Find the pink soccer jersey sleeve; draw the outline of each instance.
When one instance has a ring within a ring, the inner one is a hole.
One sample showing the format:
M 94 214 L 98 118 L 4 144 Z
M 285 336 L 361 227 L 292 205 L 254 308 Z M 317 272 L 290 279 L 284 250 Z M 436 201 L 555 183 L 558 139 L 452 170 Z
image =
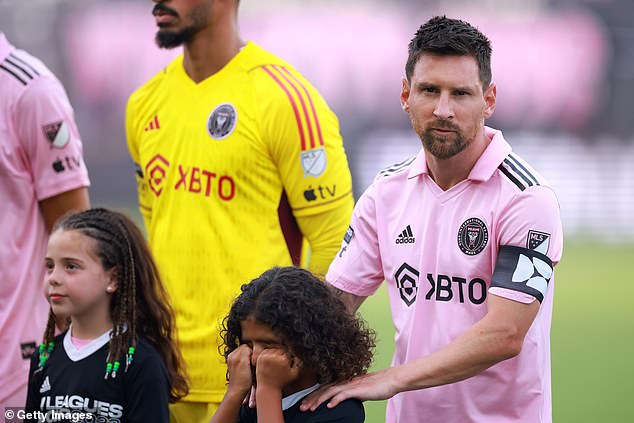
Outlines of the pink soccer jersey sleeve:
M 374 185 L 365 191 L 358 201 L 353 212 L 351 223 L 344 236 L 341 247 L 330 266 L 325 278 L 332 285 L 346 292 L 360 296 L 368 296 L 373 294 L 383 281 L 382 266 L 376 230 L 376 211 L 374 197 Z
M 22 96 L 17 104 L 16 119 L 16 132 L 21 141 L 31 167 L 37 199 L 42 200 L 69 190 L 90 185 L 83 157 L 82 145 L 74 119 L 73 109 L 60 82 L 54 76 L 44 75 L 31 83 L 33 84 Z
M 536 299 L 542 302 L 548 291 L 548 286 L 553 274 L 553 268 L 561 258 L 563 246 L 563 236 L 558 202 L 554 192 L 547 186 L 535 186 L 524 191 L 516 196 L 502 215 L 498 223 L 499 251 L 489 293 L 525 303 L 530 303 Z

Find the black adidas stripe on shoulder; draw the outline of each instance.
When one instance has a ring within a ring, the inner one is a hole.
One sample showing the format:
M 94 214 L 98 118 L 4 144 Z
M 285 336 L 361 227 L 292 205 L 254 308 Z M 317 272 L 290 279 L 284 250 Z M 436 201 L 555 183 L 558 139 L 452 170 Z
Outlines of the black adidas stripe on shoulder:
M 20 63 L 24 66 L 28 68 L 33 74 L 39 76 L 40 74 L 33 66 L 26 61 L 19 57 L 13 53 L 10 53 L 9 56 L 10 57 L 14 60 Z
M 21 77 L 14 71 L 5 66 L 4 62 L 0 64 L 0 69 L 11 75 L 16 79 L 22 83 L 23 85 L 27 85 L 27 80 L 23 79 L 23 77 Z
M 377 176 L 387 176 L 398 172 L 409 166 L 416 158 L 416 155 L 405 160 L 387 167 L 379 171 Z
M 26 85 L 37 76 L 41 75 L 36 69 L 27 62 L 13 53 L 10 53 L 8 57 L 0 64 L 0 68 L 12 76 L 24 85 Z
M 540 185 L 540 184 L 535 176 L 522 164 L 521 160 L 518 156 L 513 153 L 510 153 L 508 157 L 521 168 L 524 173 L 536 184 L 534 185 Z
M 509 154 L 503 161 L 503 163 L 497 168 L 507 177 L 522 191 L 531 186 L 539 186 L 540 184 L 537 179 L 513 154 Z

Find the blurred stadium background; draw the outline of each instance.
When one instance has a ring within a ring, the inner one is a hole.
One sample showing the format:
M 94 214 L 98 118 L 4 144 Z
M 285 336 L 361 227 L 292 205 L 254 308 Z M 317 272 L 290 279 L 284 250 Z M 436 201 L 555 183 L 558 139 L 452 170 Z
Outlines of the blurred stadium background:
M 241 0 L 241 28 L 244 38 L 253 40 L 289 61 L 316 85 L 338 115 L 350 161 L 357 196 L 367 187 L 376 171 L 415 153 L 420 146 L 398 102 L 407 44 L 418 26 L 436 13 L 470 20 L 492 39 L 493 47 L 493 78 L 498 86 L 498 107 L 490 125 L 502 129 L 513 146 L 552 182 L 558 192 L 566 237 L 565 256 L 557 271 L 553 334 L 554 422 L 634 422 L 634 175 L 634 0 L 345 0 Z M 40 57 L 62 80 L 73 104 L 92 181 L 91 194 L 93 204 L 121 208 L 136 214 L 134 172 L 125 147 L 124 114 L 127 96 L 179 52 L 158 50 L 153 43 L 155 30 L 150 0 L 0 0 L 0 29 L 16 45 Z M 380 336 L 375 367 L 388 366 L 392 350 L 392 328 L 384 289 L 364 304 L 362 311 Z M 366 404 L 368 422 L 382 422 L 384 403 Z

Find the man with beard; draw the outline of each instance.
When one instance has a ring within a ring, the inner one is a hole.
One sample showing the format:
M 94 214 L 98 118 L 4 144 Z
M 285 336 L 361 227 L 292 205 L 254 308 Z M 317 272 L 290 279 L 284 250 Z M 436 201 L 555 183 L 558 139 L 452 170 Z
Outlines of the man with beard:
M 153 11 L 158 28 L 156 43 L 163 48 L 184 47 L 183 53 L 130 97 L 127 110 L 126 127 L 129 151 L 136 165 L 140 209 L 144 219 L 151 247 L 175 308 L 179 344 L 188 367 L 191 383 L 189 396 L 171 408 L 172 421 L 208 423 L 226 391 L 226 367 L 218 349 L 220 323 L 243 284 L 273 266 L 300 265 L 306 249 L 302 249 L 303 239 L 310 245 L 309 270 L 323 275 L 338 249 L 352 212 L 351 178 L 336 117 L 316 90 L 292 66 L 251 42 L 243 42 L 237 30 L 238 0 L 156 0 Z
M 562 255 L 562 231 L 557 197 L 543 178 L 512 150 L 500 131 L 484 126 L 496 106 L 496 86 L 491 81 L 489 39 L 465 21 L 436 17 L 421 26 L 409 46 L 406 76 L 402 83 L 401 103 L 424 147 L 416 157 L 382 171 L 359 200 L 341 249 L 325 277 L 353 311 L 386 280 L 395 329 L 395 354 L 390 368 L 357 377 L 346 383 L 324 387 L 305 400 L 301 409 L 308 410 L 329 399 L 332 407 L 346 399 L 375 400 L 388 399 L 386 422 L 552 422 L 549 339 L 554 289 L 553 268 Z

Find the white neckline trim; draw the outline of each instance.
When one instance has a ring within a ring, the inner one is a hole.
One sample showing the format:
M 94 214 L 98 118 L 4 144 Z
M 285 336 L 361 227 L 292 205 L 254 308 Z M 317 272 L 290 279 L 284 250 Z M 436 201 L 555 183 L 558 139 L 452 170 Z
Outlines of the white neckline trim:
M 74 362 L 81 360 L 89 356 L 98 350 L 110 341 L 111 329 L 99 336 L 98 338 L 94 339 L 80 349 L 79 349 L 73 344 L 71 339 L 72 323 L 64 337 L 63 346 L 69 358 Z
M 303 398 L 320 387 L 319 382 L 311 387 L 305 389 L 292 394 L 282 398 L 282 410 L 284 411 L 290 408 L 298 402 Z

